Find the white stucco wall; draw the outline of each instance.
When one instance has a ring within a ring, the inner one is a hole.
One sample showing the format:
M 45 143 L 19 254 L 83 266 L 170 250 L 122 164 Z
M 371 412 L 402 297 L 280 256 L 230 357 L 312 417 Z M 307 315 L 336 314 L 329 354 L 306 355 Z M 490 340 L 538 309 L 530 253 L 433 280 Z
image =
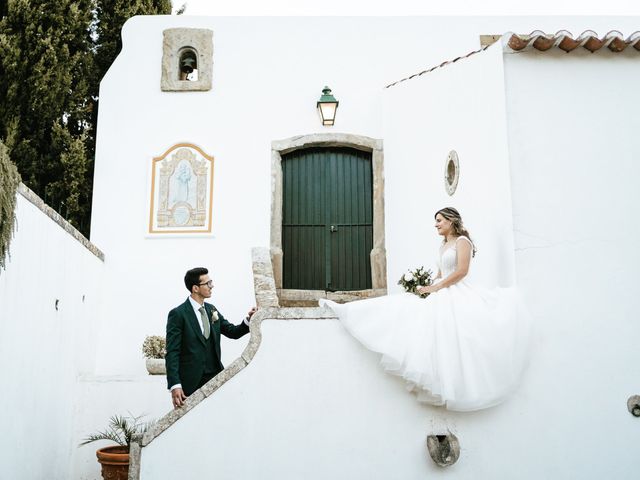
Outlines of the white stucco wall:
M 168 310 L 183 301 L 187 293 L 181 281 L 186 269 L 200 264 L 212 268 L 216 287 L 213 300 L 226 316 L 237 322 L 253 303 L 249 253 L 251 246 L 269 246 L 271 142 L 296 135 L 335 131 L 384 139 L 390 150 L 385 150 L 388 195 L 389 283 L 392 287 L 401 270 L 432 259 L 434 243 L 426 243 L 425 249 L 398 249 L 407 239 L 394 232 L 405 232 L 407 208 L 399 204 L 407 174 L 394 170 L 398 154 L 407 155 L 429 136 L 418 127 L 439 127 L 445 136 L 428 143 L 425 162 L 404 158 L 421 171 L 410 181 L 424 179 L 429 187 L 424 221 L 415 226 L 423 242 L 438 242 L 430 226 L 433 210 L 448 202 L 434 192 L 443 192 L 440 180 L 448 148 L 462 148 L 461 208 L 482 249 L 475 270 L 488 274 L 487 283 L 509 283 L 511 267 L 500 258 L 501 271 L 493 273 L 482 264 L 495 265 L 495 237 L 510 238 L 482 228 L 487 212 L 469 200 L 475 190 L 469 180 L 481 166 L 497 168 L 502 158 L 500 112 L 485 110 L 498 89 L 500 74 L 489 68 L 477 78 L 488 90 L 463 82 L 454 89 L 475 106 L 462 119 L 454 119 L 445 103 L 417 84 L 443 85 L 438 71 L 408 87 L 394 87 L 395 93 L 382 94 L 384 85 L 478 48 L 478 35 L 513 30 L 521 32 L 568 29 L 578 33 L 590 27 L 604 33 L 613 25 L 626 32 L 635 30 L 634 18 L 545 17 L 499 18 L 218 18 L 181 16 L 132 18 L 123 29 L 123 50 L 101 83 L 91 238 L 108 253 L 105 276 L 97 374 L 144 374 L 138 347 L 146 335 L 163 333 Z M 144 236 L 148 218 L 149 162 L 172 145 L 184 141 L 195 143 L 216 158 L 212 237 L 150 239 Z M 214 30 L 213 89 L 209 92 L 180 93 L 160 91 L 162 30 L 181 26 Z M 386 133 L 395 127 L 383 124 L 381 99 L 419 90 L 422 101 L 431 101 L 447 121 L 447 129 L 435 116 L 424 117 L 405 101 L 384 108 L 408 112 L 396 117 L 403 126 L 417 120 L 415 139 Z M 340 103 L 335 127 L 321 127 L 314 106 L 325 83 L 330 86 Z M 225 364 L 237 356 L 244 346 L 244 341 L 222 341 Z M 494 209 L 507 192 L 502 190 L 481 203 Z M 122 354 L 113 359 L 108 349 L 116 337 L 123 344 Z M 477 60 L 469 59 L 451 68 L 470 68 Z M 494 224 L 507 225 L 502 211 Z M 476 184 L 503 180 L 475 178 Z M 461 108 L 464 102 L 452 97 L 451 104 Z
M 434 475 L 457 479 L 514 478 L 515 464 L 533 468 L 538 461 L 529 448 L 530 439 L 522 433 L 523 426 L 539 421 L 536 410 L 527 403 L 525 391 L 521 391 L 510 401 L 496 408 L 470 414 L 454 413 L 419 404 L 398 378 L 384 374 L 378 364 L 378 356 L 358 344 L 335 319 L 263 322 L 263 342 L 252 363 L 143 450 L 140 478 L 158 480 L 174 478 L 187 471 L 192 478 L 255 479 L 301 478 L 310 479 L 421 479 Z M 446 471 L 436 466 L 426 453 L 425 440 L 428 433 L 446 433 L 448 428 L 461 438 L 462 460 Z
M 214 473 L 220 478 L 397 478 L 421 478 L 432 473 L 458 479 L 495 478 L 635 478 L 640 462 L 633 448 L 638 421 L 626 411 L 626 398 L 637 393 L 638 363 L 635 280 L 640 255 L 634 247 L 640 215 L 635 184 L 639 168 L 634 162 L 640 147 L 634 135 L 640 125 L 631 106 L 637 103 L 634 80 L 639 72 L 637 54 L 537 54 L 507 55 L 503 72 L 503 54 L 497 48 L 402 85 L 403 90 L 385 92 L 384 129 L 387 186 L 387 243 L 390 277 L 422 260 L 422 252 L 438 246 L 430 230 L 432 211 L 425 222 L 416 221 L 415 198 L 423 194 L 426 205 L 447 200 L 441 183 L 448 144 L 457 143 L 463 172 L 458 192 L 449 203 L 460 207 L 481 249 L 475 269 L 479 281 L 511 282 L 514 273 L 537 323 L 530 367 L 518 392 L 506 403 L 483 412 L 459 414 L 417 404 L 399 380 L 382 374 L 376 355 L 364 350 L 334 321 L 270 321 L 263 323 L 263 342 L 251 365 L 143 450 L 141 479 L 169 478 L 188 468 L 196 477 Z M 459 435 L 462 447 L 461 461 L 449 470 L 438 470 L 425 456 L 424 436 L 448 429 Z M 204 459 L 194 453 L 194 444 L 210 446 Z M 406 239 L 413 235 L 425 246 L 417 249 Z M 615 79 L 616 88 L 601 90 Z M 176 455 L 166 460 L 167 450 Z
M 508 210 L 513 208 L 516 274 L 539 325 L 534 361 L 517 398 L 497 409 L 461 416 L 418 405 L 397 380 L 381 374 L 375 356 L 361 349 L 333 322 L 266 322 L 264 346 L 246 370 L 144 451 L 143 473 L 158 469 L 149 459 L 171 450 L 192 456 L 192 437 L 220 446 L 216 468 L 233 478 L 232 468 L 254 479 L 260 467 L 276 476 L 313 469 L 335 478 L 337 468 L 355 478 L 402 464 L 408 479 L 436 471 L 422 449 L 425 434 L 447 426 L 461 437 L 464 459 L 454 468 L 437 474 L 465 478 L 511 478 L 526 465 L 528 478 L 633 478 L 640 464 L 630 447 L 638 423 L 625 410 L 626 397 L 638 392 L 637 326 L 633 318 L 639 306 L 633 288 L 639 255 L 632 245 L 638 231 L 637 168 L 637 54 L 588 53 L 507 55 L 503 81 L 499 54 L 490 51 L 383 92 L 383 85 L 478 48 L 478 35 L 490 33 L 595 29 L 601 35 L 615 27 L 626 34 L 638 29 L 638 17 L 418 18 L 200 18 L 184 17 L 134 18 L 124 28 L 124 49 L 102 83 L 91 239 L 107 254 L 104 264 L 27 201 L 18 195 L 18 226 L 7 270 L 0 272 L 0 363 L 5 366 L 5 384 L 17 391 L 1 398 L 3 471 L 9 478 L 99 478 L 92 447 L 75 448 L 81 436 L 100 428 L 113 413 L 161 415 L 169 405 L 162 379 L 146 377 L 139 346 L 146 334 L 163 334 L 166 312 L 187 296 L 181 281 L 185 268 L 202 264 L 214 268 L 215 302 L 228 317 L 238 320 L 253 302 L 249 248 L 269 245 L 270 141 L 300 134 L 333 131 L 383 138 L 385 145 L 387 244 L 390 288 L 404 268 L 430 262 L 438 240 L 431 227 L 433 211 L 448 203 L 460 208 L 480 248 L 473 274 L 486 283 L 510 283 L 514 264 L 509 258 Z M 213 236 L 202 239 L 147 239 L 148 161 L 182 140 L 195 143 L 216 157 Z M 208 93 L 162 93 L 159 88 L 162 29 L 180 26 L 214 29 L 214 88 Z M 463 171 L 455 201 L 449 202 L 441 182 L 448 149 L 458 149 Z M 341 102 L 335 128 L 321 128 L 314 106 L 325 83 Z M 504 96 L 499 93 L 505 82 L 510 166 L 505 169 Z M 240 352 L 247 339 L 223 344 L 226 364 Z M 257 462 L 246 462 L 247 452 L 258 452 Z
M 538 325 L 538 338 L 529 382 L 536 395 L 536 410 L 543 421 L 531 427 L 531 438 L 543 438 L 549 453 L 546 478 L 635 478 L 640 467 L 640 458 L 630 445 L 637 441 L 638 421 L 627 412 L 626 399 L 640 391 L 639 302 L 636 283 L 640 261 L 636 239 L 640 233 L 640 200 L 637 187 L 640 150 L 637 79 L 640 74 L 640 61 L 637 52 L 613 54 L 606 50 L 595 53 L 507 54 L 505 63 L 517 270 L 519 281 Z
M 424 443 L 427 434 L 453 432 L 461 437 L 465 465 L 455 465 L 455 478 L 508 478 L 515 462 L 526 462 L 529 455 L 521 430 L 538 421 L 526 387 L 500 408 L 469 414 L 458 414 L 418 404 L 399 379 L 383 374 L 376 355 L 367 351 L 348 335 L 336 321 L 270 321 L 263 323 L 263 342 L 257 355 L 247 368 L 143 450 L 141 479 L 169 478 L 186 469 L 194 476 L 206 476 L 213 464 L 219 478 L 342 478 L 420 478 L 440 470 L 429 459 Z M 515 278 L 502 49 L 498 44 L 491 50 L 381 92 L 384 101 L 382 113 L 385 154 L 385 200 L 387 250 L 391 291 L 404 268 L 432 264 L 440 241 L 432 228 L 434 210 L 449 204 L 461 209 L 485 260 L 475 271 L 477 280 L 490 284 L 511 284 Z M 443 179 L 445 160 L 450 149 L 459 151 L 462 174 L 456 195 L 452 198 L 446 194 Z M 203 443 L 211 448 L 201 462 L 193 452 L 193 446 Z M 490 458 L 494 451 L 510 461 L 502 463 Z M 233 415 L 220 415 L 220 411 L 232 405 Z M 175 455 L 169 460 L 165 455 L 170 449 Z M 225 432 L 223 438 L 212 432 Z
M 78 375 L 94 369 L 97 322 L 96 312 L 100 309 L 100 291 L 103 262 L 18 192 L 16 209 L 17 227 L 10 248 L 10 257 L 5 270 L 0 271 L 0 361 L 4 394 L 0 396 L 0 409 L 2 421 L 0 448 L 2 452 L 2 479 L 71 478 L 71 457 L 76 447 L 75 420 Z
M 558 326 L 557 303 L 548 303 L 543 291 L 529 288 L 544 264 L 537 258 L 524 265 L 521 252 L 514 259 L 513 226 L 517 233 L 528 213 L 522 200 L 547 195 L 542 180 L 514 193 L 526 181 L 518 150 L 548 152 L 548 137 L 524 137 L 521 124 L 529 134 L 558 103 L 541 95 L 528 100 L 540 115 L 536 124 L 528 124 L 528 104 L 511 91 L 512 73 L 503 71 L 503 55 L 497 47 L 384 91 L 383 85 L 478 48 L 478 34 L 568 28 L 576 33 L 590 27 L 605 33 L 614 20 L 550 18 L 510 19 L 290 19 L 158 17 L 132 19 L 124 28 L 124 50 L 102 82 L 92 230 L 92 239 L 107 252 L 97 375 L 140 375 L 144 367 L 138 351 L 144 335 L 163 332 L 167 311 L 185 299 L 181 276 L 194 265 L 211 266 L 216 284 L 213 301 L 231 319 L 238 320 L 253 302 L 249 248 L 269 243 L 271 141 L 296 135 L 332 131 L 384 139 L 386 219 L 389 285 L 392 290 L 403 269 L 433 262 L 439 240 L 432 229 L 434 210 L 450 204 L 460 209 L 480 249 L 472 270 L 477 282 L 508 285 L 517 277 L 537 306 L 536 319 L 553 312 L 536 342 L 536 362 L 516 398 L 497 409 L 463 416 L 416 404 L 399 382 L 380 373 L 375 356 L 361 349 L 333 322 L 266 322 L 263 347 L 248 368 L 143 451 L 142 479 L 177 475 L 188 461 L 195 477 L 207 469 L 192 448 L 202 442 L 212 447 L 208 457 L 220 478 L 288 477 L 290 472 L 323 476 L 345 471 L 345 478 L 370 478 L 369 472 L 394 472 L 402 465 L 403 478 L 418 478 L 435 469 L 423 452 L 424 435 L 447 426 L 461 436 L 464 462 L 441 474 L 464 478 L 509 478 L 526 464 L 528 478 L 570 476 L 575 462 L 590 463 L 592 439 L 584 435 L 588 453 L 575 449 L 569 463 L 558 439 L 549 450 L 529 439 L 547 438 L 539 407 L 547 414 L 559 403 L 546 382 L 557 375 L 557 366 L 567 364 L 565 343 L 559 341 L 550 351 L 545 339 Z M 151 239 L 146 236 L 150 160 L 178 142 L 194 142 L 216 158 L 212 237 Z M 162 93 L 159 88 L 162 29 L 182 26 L 214 29 L 213 91 L 202 93 Z M 335 128 L 321 128 L 314 107 L 323 85 L 328 84 L 341 103 Z M 460 154 L 461 177 L 456 196 L 449 198 L 443 189 L 444 162 L 451 148 Z M 564 432 L 582 432 L 574 415 L 560 409 L 553 417 Z M 239 354 L 245 341 L 223 343 L 225 364 Z M 635 464 L 625 451 L 616 472 L 622 479 Z M 636 29 L 634 19 L 615 19 L 615 27 L 628 33 Z M 571 113 L 594 99 L 573 96 Z M 120 387 L 100 389 L 104 399 L 122 393 Z M 619 402 L 614 413 L 623 422 L 632 421 Z M 117 339 L 123 347 L 114 357 L 109 346 Z M 584 379 L 580 363 L 569 374 Z M 152 410 L 163 411 L 155 399 L 147 397 Z M 580 411 L 594 416 L 597 402 Z M 533 215 L 530 220 L 539 230 L 545 223 Z M 514 108 L 521 119 L 508 127 Z M 587 138 L 574 126 L 588 154 Z M 538 460 L 540 453 L 552 459 L 546 463 Z M 570 64 L 558 64 L 555 76 Z M 574 403 L 568 392 L 561 402 Z M 573 115 L 575 126 L 585 117 Z M 590 178 L 602 175 L 594 168 Z
M 504 94 L 504 83 L 502 51 L 500 45 L 494 44 L 490 49 L 423 75 L 397 84 L 384 91 L 385 174 L 386 178 L 385 199 L 389 283 L 398 289 L 396 282 L 405 270 L 422 265 L 435 265 L 441 240 L 434 228 L 434 212 L 450 205 L 458 209 L 478 249 L 478 256 L 472 261 L 471 278 L 487 285 L 512 285 L 514 281 L 513 244 L 510 186 Z M 452 149 L 459 154 L 460 178 L 456 192 L 451 196 L 446 192 L 444 178 L 448 155 Z
M 212 269 L 215 286 L 213 301 L 229 320 L 238 322 L 253 304 L 250 247 L 269 244 L 270 212 L 271 141 L 303 133 L 323 131 L 314 106 L 326 82 L 349 101 L 340 106 L 339 129 L 375 137 L 380 134 L 378 122 L 378 101 L 371 90 L 378 92 L 381 81 L 363 85 L 362 78 L 380 74 L 373 61 L 374 51 L 363 51 L 358 43 L 352 41 L 347 25 L 326 39 L 324 22 L 309 20 L 300 25 L 285 19 L 275 19 L 267 23 L 259 19 L 226 19 L 163 17 L 132 18 L 123 29 L 124 49 L 101 84 L 101 99 L 95 173 L 92 238 L 109 252 L 105 275 L 103 325 L 117 326 L 116 333 L 103 329 L 97 367 L 99 373 L 136 373 L 144 369 L 137 350 L 145 335 L 164 332 L 167 312 L 187 297 L 182 279 L 187 268 L 203 265 Z M 176 142 L 194 142 L 215 158 L 212 236 L 150 239 L 144 235 L 148 219 L 149 163 Z M 201 93 L 160 92 L 160 66 L 163 29 L 182 25 L 214 29 L 213 90 Z M 117 359 L 109 355 L 108 345 L 125 330 L 127 347 Z M 238 355 L 246 340 L 222 344 L 225 364 Z M 323 54 L 341 48 L 341 56 Z

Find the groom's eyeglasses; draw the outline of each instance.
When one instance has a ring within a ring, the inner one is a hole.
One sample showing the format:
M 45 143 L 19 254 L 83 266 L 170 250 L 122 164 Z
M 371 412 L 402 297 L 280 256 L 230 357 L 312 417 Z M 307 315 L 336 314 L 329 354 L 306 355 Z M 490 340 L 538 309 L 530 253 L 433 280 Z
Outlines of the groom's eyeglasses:
M 213 286 L 213 282 L 211 280 L 209 281 L 204 283 L 200 283 L 197 285 L 201 286 L 205 286 L 205 285 L 209 287 L 210 288 L 214 287 Z

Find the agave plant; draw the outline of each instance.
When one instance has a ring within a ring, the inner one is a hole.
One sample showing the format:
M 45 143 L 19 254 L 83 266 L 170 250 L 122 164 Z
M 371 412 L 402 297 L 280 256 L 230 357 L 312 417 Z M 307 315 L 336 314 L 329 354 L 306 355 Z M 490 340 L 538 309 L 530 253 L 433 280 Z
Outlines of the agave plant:
M 80 446 L 101 440 L 110 440 L 121 446 L 129 447 L 133 436 L 139 434 L 143 434 L 153 425 L 154 421 L 146 422 L 139 421 L 143 416 L 129 416 L 115 415 L 110 418 L 107 429 L 103 431 L 99 431 L 84 438 Z

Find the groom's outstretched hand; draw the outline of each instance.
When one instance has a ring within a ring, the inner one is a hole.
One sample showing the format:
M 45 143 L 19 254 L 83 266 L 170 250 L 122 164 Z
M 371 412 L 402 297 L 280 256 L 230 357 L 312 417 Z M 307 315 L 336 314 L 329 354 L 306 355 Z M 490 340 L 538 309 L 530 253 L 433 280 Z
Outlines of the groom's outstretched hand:
M 172 401 L 174 408 L 178 408 L 183 406 L 185 401 L 187 397 L 184 393 L 182 388 L 176 388 L 172 390 L 171 391 Z
M 248 313 L 247 318 L 247 320 L 250 320 L 254 313 L 256 313 L 257 309 L 257 307 L 253 306 Z

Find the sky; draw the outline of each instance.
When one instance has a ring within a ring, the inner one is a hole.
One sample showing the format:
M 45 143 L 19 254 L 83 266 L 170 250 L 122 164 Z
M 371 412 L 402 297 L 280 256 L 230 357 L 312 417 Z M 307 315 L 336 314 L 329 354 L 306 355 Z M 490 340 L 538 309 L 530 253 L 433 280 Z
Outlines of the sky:
M 332 16 L 340 15 L 349 16 L 403 16 L 426 15 L 577 15 L 640 15 L 640 0 L 617 0 L 613 1 L 593 0 L 444 0 L 437 1 L 419 0 L 235 0 L 186 0 L 187 6 L 186 15 L 235 16 Z M 172 0 L 174 8 L 178 8 L 185 0 Z

